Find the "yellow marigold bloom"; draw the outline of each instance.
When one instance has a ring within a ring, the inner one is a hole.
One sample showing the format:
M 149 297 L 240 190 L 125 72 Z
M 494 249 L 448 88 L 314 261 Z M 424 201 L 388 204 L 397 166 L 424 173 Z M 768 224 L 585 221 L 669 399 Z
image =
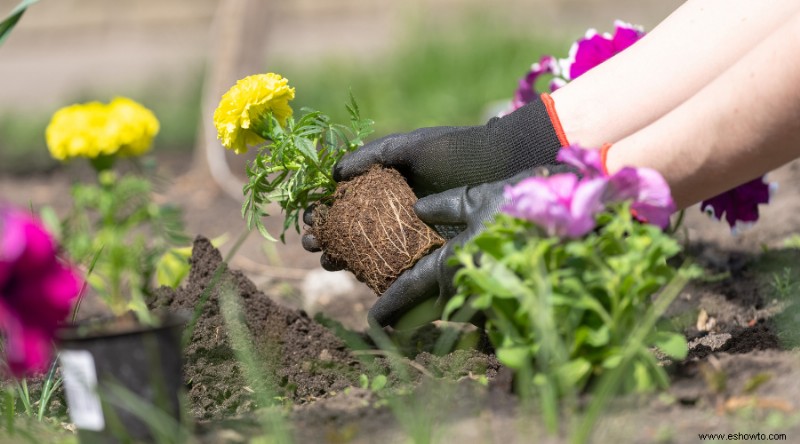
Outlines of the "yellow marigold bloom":
M 151 111 L 140 104 L 130 99 L 122 97 L 117 97 L 108 105 L 110 129 L 116 136 L 119 147 L 118 154 L 125 156 L 139 156 L 147 152 L 151 147 L 153 139 L 160 129 L 159 122 Z
M 277 74 L 268 73 L 250 76 L 240 80 L 228 91 L 222 97 L 220 103 L 214 114 L 214 124 L 218 133 L 218 137 L 226 148 L 233 149 L 237 154 L 247 152 L 248 146 L 257 144 L 264 141 L 256 131 L 259 126 L 270 112 L 283 126 L 287 118 L 291 116 L 293 111 L 288 102 L 294 99 L 295 89 L 288 86 L 288 80 Z
M 93 158 L 116 155 L 127 156 L 138 156 L 148 151 L 159 128 L 159 124 L 152 112 L 141 105 L 127 98 L 116 98 L 109 104 L 93 102 L 68 106 L 57 111 L 53 116 L 46 130 L 46 141 L 51 155 L 58 160 L 66 160 L 77 157 Z

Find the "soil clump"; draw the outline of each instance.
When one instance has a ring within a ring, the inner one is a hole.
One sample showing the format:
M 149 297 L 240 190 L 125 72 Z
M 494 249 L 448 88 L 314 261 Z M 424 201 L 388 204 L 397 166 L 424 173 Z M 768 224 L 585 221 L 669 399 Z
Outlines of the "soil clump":
M 413 206 L 417 199 L 401 174 L 395 170 L 374 166 L 365 174 L 339 184 L 330 204 L 317 206 L 314 212 L 314 225 L 311 230 L 319 242 L 322 249 L 330 258 L 344 266 L 378 295 L 382 294 L 402 272 L 409 268 L 421 258 L 445 242 L 440 235 L 419 219 L 413 210 Z

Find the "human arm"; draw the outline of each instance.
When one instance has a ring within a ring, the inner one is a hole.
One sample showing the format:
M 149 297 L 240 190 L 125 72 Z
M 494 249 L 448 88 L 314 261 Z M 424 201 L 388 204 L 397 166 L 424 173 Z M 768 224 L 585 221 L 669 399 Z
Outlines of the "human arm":
M 607 164 L 609 171 L 613 172 L 624 166 L 651 167 L 662 173 L 669 184 L 677 206 L 683 208 L 760 176 L 800 155 L 800 61 L 795 50 L 800 46 L 800 14 L 799 12 L 697 93 L 658 121 L 615 143 L 608 153 Z
M 567 137 L 571 142 L 587 147 L 597 147 L 607 142 L 618 141 L 656 121 L 701 90 L 800 10 L 800 3 L 795 0 L 771 0 L 766 4 L 760 0 L 688 0 L 640 40 L 620 53 L 572 81 L 552 94 Z

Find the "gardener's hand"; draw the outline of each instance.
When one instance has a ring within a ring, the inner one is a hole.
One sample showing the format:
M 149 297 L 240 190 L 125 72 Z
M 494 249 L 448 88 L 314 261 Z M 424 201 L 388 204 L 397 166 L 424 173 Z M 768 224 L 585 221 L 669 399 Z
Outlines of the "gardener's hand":
M 522 171 L 545 165 L 554 164 L 556 155 L 561 146 L 556 130 L 559 124 L 553 124 L 545 104 L 539 99 L 502 118 L 493 118 L 485 126 L 463 127 L 444 127 L 422 128 L 406 134 L 394 134 L 369 143 L 355 152 L 347 154 L 334 168 L 334 177 L 337 182 L 350 179 L 367 171 L 374 164 L 395 168 L 403 174 L 416 194 L 420 197 L 463 186 L 474 185 L 506 179 Z M 302 236 L 302 246 L 311 253 L 320 251 L 319 244 L 313 235 L 307 233 Z M 448 226 L 436 225 L 436 229 L 444 237 L 448 239 L 458 234 L 464 226 Z M 320 261 L 323 268 L 330 271 L 342 270 L 343 266 L 334 262 L 323 252 Z M 309 226 L 313 225 L 313 208 L 307 208 L 302 219 Z
M 475 186 L 466 186 L 449 190 L 419 199 L 414 207 L 417 214 L 424 222 L 433 225 L 465 225 L 466 229 L 450 240 L 442 247 L 421 259 L 415 266 L 401 274 L 398 278 L 376 302 L 370 310 L 368 318 L 370 325 L 381 327 L 389 325 L 396 327 L 398 323 L 413 326 L 439 319 L 446 303 L 455 293 L 453 278 L 457 268 L 447 263 L 456 246 L 463 244 L 484 230 L 486 223 L 492 219 L 504 202 L 504 188 L 536 174 L 543 175 L 566 171 L 568 167 L 560 165 L 522 172 L 509 179 Z
M 508 178 L 524 170 L 529 170 L 538 166 L 554 164 L 556 155 L 562 146 L 546 107 L 541 100 L 537 100 L 503 117 L 491 119 L 486 125 L 470 127 L 444 127 L 422 128 L 406 134 L 394 134 L 369 143 L 356 151 L 348 154 L 334 167 L 334 178 L 337 182 L 350 179 L 367 171 L 374 164 L 395 168 L 403 174 L 416 194 L 420 197 L 463 186 L 492 182 Z
M 322 251 L 315 236 L 306 231 L 301 238 L 301 244 L 303 248 L 310 252 L 318 252 Z M 323 269 L 330 271 L 339 271 L 345 268 L 344 265 L 332 260 L 324 251 L 320 258 L 320 263 Z M 303 217 L 303 222 L 310 227 L 314 225 L 313 214 L 316 204 L 312 204 L 304 210 Z

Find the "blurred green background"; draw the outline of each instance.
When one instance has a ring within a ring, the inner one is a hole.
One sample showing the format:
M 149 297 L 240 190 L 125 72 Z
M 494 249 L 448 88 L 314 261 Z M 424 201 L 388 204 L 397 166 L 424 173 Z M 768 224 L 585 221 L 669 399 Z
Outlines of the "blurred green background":
M 495 2 L 433 0 L 401 2 L 357 0 L 199 0 L 191 2 L 177 0 L 110 2 L 103 0 L 43 0 L 30 9 L 0 52 L 0 174 L 25 174 L 50 171 L 60 166 L 47 155 L 43 132 L 52 113 L 61 106 L 91 100 L 106 101 L 116 95 L 130 96 L 153 110 L 162 124 L 154 152 L 190 152 L 197 144 L 198 124 L 211 118 L 202 111 L 203 93 L 218 98 L 222 87 L 247 74 L 270 71 L 284 75 L 296 89 L 295 109 L 308 105 L 340 119 L 346 119 L 344 104 L 351 90 L 361 106 L 363 115 L 376 121 L 376 136 L 423 126 L 477 124 L 511 98 L 518 80 L 543 53 L 566 56 L 570 44 L 590 26 L 609 32 L 616 17 L 651 27 L 680 2 L 675 1 L 646 3 L 620 0 L 502 0 Z M 13 0 L 0 0 L 0 14 L 6 14 L 17 2 Z M 230 29 L 239 33 L 230 44 Z

